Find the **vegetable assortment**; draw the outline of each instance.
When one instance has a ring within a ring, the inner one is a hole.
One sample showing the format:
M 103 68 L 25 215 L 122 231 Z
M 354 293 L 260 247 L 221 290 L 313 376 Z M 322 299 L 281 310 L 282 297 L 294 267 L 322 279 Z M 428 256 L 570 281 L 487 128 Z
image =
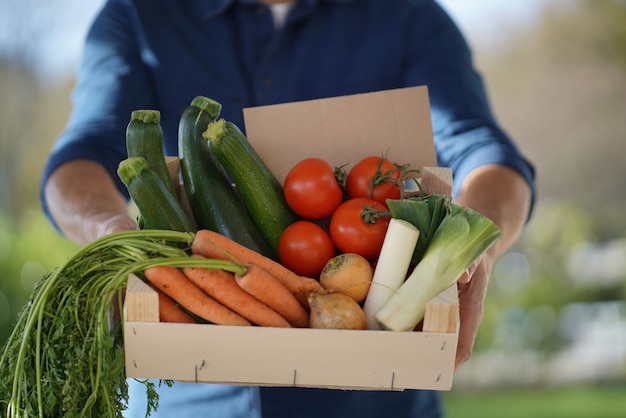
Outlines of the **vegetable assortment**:
M 492 221 L 471 209 L 452 203 L 450 196 L 424 193 L 418 182 L 418 193 L 405 194 L 404 183 L 415 170 L 393 163 L 384 157 L 368 156 L 357 162 L 345 176 L 340 167 L 334 170 L 336 182 L 344 192 L 344 200 L 323 220 L 316 220 L 329 231 L 329 235 L 340 256 L 329 259 L 319 278 L 323 287 L 329 291 L 348 294 L 362 306 L 368 329 L 382 329 L 398 331 L 413 331 L 423 319 L 427 303 L 453 284 L 470 265 L 500 237 L 500 231 Z M 356 255 L 375 264 L 375 273 L 367 279 L 364 296 L 355 291 L 364 284 L 359 282 L 357 272 L 351 271 L 350 276 L 354 282 L 343 287 L 329 282 L 334 275 L 328 275 L 338 257 Z M 318 252 L 312 242 L 309 246 L 301 245 L 299 260 L 300 265 L 320 263 L 312 256 Z M 317 163 L 318 176 L 325 179 L 328 175 L 328 168 Z M 285 264 L 295 258 L 294 254 L 278 252 Z M 310 168 L 310 162 L 306 160 L 295 165 L 292 171 L 301 172 L 303 163 Z M 305 182 L 318 186 L 323 183 L 307 178 Z M 292 180 L 288 174 L 285 184 Z M 291 202 L 297 199 L 286 199 Z
M 412 169 L 390 161 L 384 156 L 367 156 L 347 171 L 315 157 L 296 162 L 281 185 L 236 125 L 219 117 L 221 104 L 199 95 L 183 113 L 179 125 L 182 188 L 189 204 L 185 209 L 170 173 L 166 173 L 158 111 L 145 110 L 133 112 L 127 131 L 128 158 L 120 163 L 118 173 L 139 210 L 138 229 L 96 239 L 38 282 L 0 356 L 0 415 L 10 417 L 33 416 L 121 416 L 128 399 L 122 341 L 124 322 L 109 319 L 122 316 L 122 292 L 132 272 L 158 293 L 160 320 L 164 322 L 293 328 L 413 330 L 423 317 L 426 303 L 451 285 L 501 234 L 492 221 L 471 210 L 452 203 L 449 196 L 421 193 L 409 196 L 403 188 Z M 147 416 L 159 406 L 154 384 L 145 381 L 148 398 Z

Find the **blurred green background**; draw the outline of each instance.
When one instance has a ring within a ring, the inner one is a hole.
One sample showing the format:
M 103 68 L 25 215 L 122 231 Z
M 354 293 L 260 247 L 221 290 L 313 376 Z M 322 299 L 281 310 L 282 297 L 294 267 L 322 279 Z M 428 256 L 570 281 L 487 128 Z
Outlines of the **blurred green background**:
M 448 417 L 569 417 L 626 417 L 626 165 L 623 161 L 626 150 L 626 0 L 533 0 L 481 1 L 447 0 L 443 2 L 467 35 L 484 78 L 497 116 L 537 168 L 538 197 L 534 214 L 519 242 L 499 261 L 492 278 L 484 320 L 477 339 L 473 357 L 457 373 L 452 391 L 444 393 Z M 4 0 L 0 5 L 0 342 L 6 339 L 35 282 L 78 248 L 58 235 L 43 216 L 38 199 L 39 177 L 48 151 L 68 117 L 76 60 L 86 28 L 102 1 L 67 0 Z

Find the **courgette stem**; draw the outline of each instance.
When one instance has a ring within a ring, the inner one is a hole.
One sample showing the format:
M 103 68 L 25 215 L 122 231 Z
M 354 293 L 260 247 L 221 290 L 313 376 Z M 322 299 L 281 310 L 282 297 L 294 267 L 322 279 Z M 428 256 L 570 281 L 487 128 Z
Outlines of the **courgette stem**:
M 218 102 L 214 100 L 204 96 L 196 96 L 191 102 L 190 106 L 196 107 L 202 111 L 207 113 L 209 117 L 213 120 L 217 119 L 221 113 L 222 105 Z
M 214 144 L 219 145 L 225 136 L 229 135 L 229 131 L 225 119 L 220 119 L 208 125 L 203 135 L 207 140 Z
M 146 124 L 156 125 L 160 124 L 160 112 L 156 110 L 151 110 L 136 110 L 131 112 L 131 121 L 140 121 Z
M 160 124 L 161 116 L 159 110 L 145 109 L 136 110 L 131 113 L 131 119 L 126 129 L 126 145 L 128 157 L 143 157 L 147 162 L 149 167 L 157 174 L 168 190 L 173 196 L 177 196 L 175 190 L 165 158 L 163 142 L 163 132 Z
M 140 175 L 144 170 L 148 169 L 148 165 L 145 159 L 141 157 L 130 157 L 120 163 L 117 171 L 118 175 L 122 181 L 126 185 L 130 185 L 133 179 Z

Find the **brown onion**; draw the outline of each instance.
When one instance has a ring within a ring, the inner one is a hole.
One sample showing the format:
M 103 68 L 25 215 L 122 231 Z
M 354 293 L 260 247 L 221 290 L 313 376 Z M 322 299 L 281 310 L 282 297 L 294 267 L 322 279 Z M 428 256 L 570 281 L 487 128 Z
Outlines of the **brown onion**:
M 315 293 L 310 293 L 308 300 L 311 309 L 310 316 L 310 328 L 333 329 L 338 329 L 361 330 L 366 329 L 366 317 L 361 307 L 355 300 L 350 297 L 340 293 L 319 294 Z

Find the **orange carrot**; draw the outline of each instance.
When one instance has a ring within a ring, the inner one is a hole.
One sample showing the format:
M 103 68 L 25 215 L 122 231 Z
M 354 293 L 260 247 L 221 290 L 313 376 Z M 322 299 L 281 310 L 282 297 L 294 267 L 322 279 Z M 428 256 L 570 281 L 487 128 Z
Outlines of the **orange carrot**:
M 155 288 L 158 295 L 160 322 L 181 323 L 198 323 L 198 321 L 187 313 L 172 299 L 163 292 Z
M 197 286 L 207 294 L 235 312 L 247 319 L 251 322 L 260 326 L 279 327 L 290 327 L 289 322 L 274 310 L 243 289 L 237 284 L 233 273 L 220 269 L 212 269 L 200 267 L 183 268 L 183 273 Z M 193 257 L 201 257 L 197 255 Z
M 308 295 L 313 292 L 318 293 L 326 293 L 318 281 L 312 278 L 300 276 L 290 270 L 279 263 L 232 240 L 220 234 L 209 230 L 204 229 L 197 231 L 191 249 L 192 253 L 201 255 L 208 258 L 235 261 L 244 264 L 249 263 L 253 263 L 261 267 L 283 283 L 297 299 L 305 309 L 309 310 L 308 299 Z
M 145 276 L 153 285 L 173 299 L 190 312 L 209 322 L 222 325 L 228 325 L 251 326 L 250 322 L 207 295 L 187 278 L 181 270 L 175 267 L 167 266 L 157 266 L 148 268 L 144 272 Z
M 266 270 L 259 266 L 253 263 L 246 263 L 247 271 L 244 275 L 235 275 L 237 284 L 243 289 L 267 305 L 280 314 L 294 327 L 303 328 L 309 326 L 309 319 L 307 311 L 302 307 L 300 303 L 283 283 Z

